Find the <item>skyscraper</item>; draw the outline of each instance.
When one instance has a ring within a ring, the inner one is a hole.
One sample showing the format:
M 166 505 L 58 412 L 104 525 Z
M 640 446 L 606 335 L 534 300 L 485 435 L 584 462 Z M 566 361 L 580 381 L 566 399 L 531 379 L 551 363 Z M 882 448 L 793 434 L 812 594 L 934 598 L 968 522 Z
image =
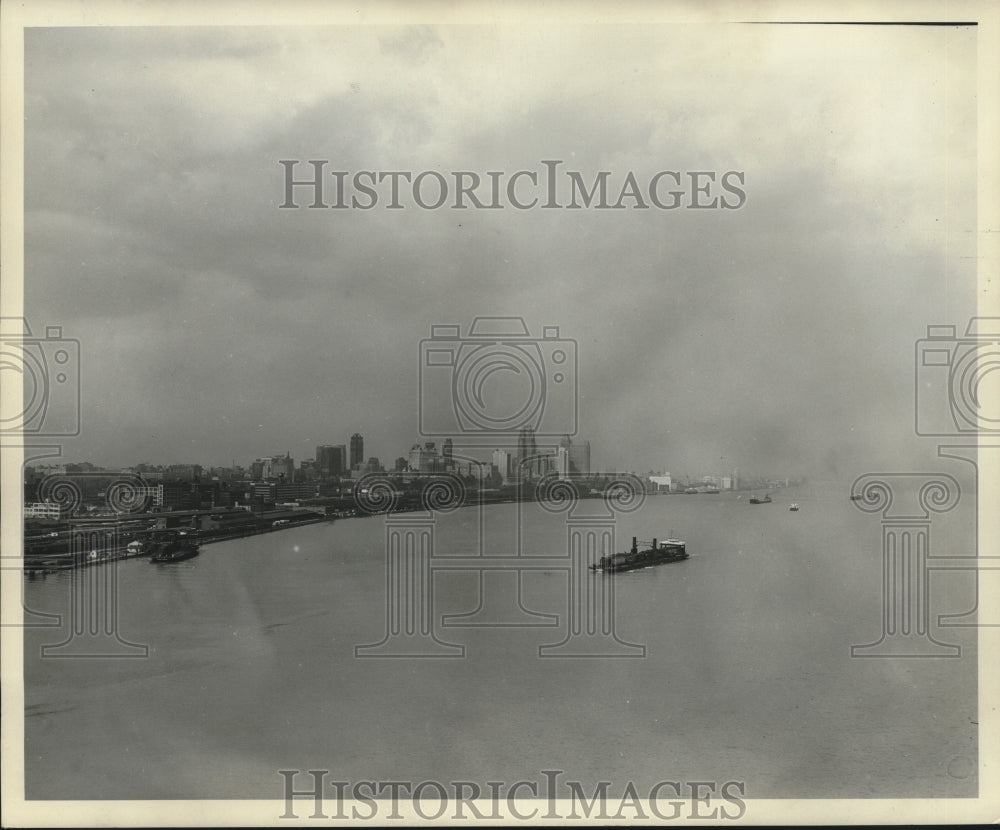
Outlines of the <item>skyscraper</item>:
M 564 480 L 569 478 L 570 468 L 570 447 L 562 446 L 557 448 L 554 463 L 555 471 L 560 479 Z
M 347 473 L 347 463 L 348 459 L 347 452 L 347 447 L 344 445 L 333 445 L 333 474 L 339 476 Z
M 518 448 L 517 455 L 518 473 L 520 477 L 529 479 L 534 475 L 539 473 L 540 461 L 533 428 L 525 427 L 520 430 L 518 437 Z
M 354 469 L 360 464 L 364 464 L 364 440 L 362 434 L 356 433 L 351 436 L 350 443 L 350 469 Z
M 320 445 L 316 447 L 315 460 L 317 471 L 320 478 L 327 479 L 331 477 L 333 473 L 333 445 Z
M 503 449 L 498 448 L 494 452 L 492 458 L 492 465 L 496 468 L 502 479 L 503 483 L 507 483 L 511 476 L 511 457 L 510 453 Z
M 316 464 L 321 478 L 331 478 L 339 476 L 346 472 L 347 460 L 345 445 L 319 445 L 316 450 Z

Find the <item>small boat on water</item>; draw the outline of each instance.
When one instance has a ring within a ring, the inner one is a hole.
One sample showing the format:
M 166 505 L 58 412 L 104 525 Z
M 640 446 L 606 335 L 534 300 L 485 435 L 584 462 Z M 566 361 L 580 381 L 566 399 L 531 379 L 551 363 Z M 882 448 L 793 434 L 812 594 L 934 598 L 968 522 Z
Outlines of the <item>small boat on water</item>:
M 633 536 L 631 551 L 601 557 L 598 562 L 590 565 L 591 571 L 620 572 L 632 570 L 654 565 L 685 560 L 689 558 L 685 542 L 675 539 L 669 539 L 660 541 L 653 539 L 648 547 L 640 550 L 638 540 Z
M 150 562 L 165 563 L 183 561 L 197 556 L 201 550 L 196 537 L 179 532 L 165 537 L 156 538 L 152 543 L 152 553 L 150 557 Z
M 769 494 L 766 494 L 763 499 L 758 499 L 755 495 L 749 499 L 749 504 L 768 504 L 772 501 Z
M 792 503 L 789 508 L 790 512 L 795 512 L 799 511 L 800 508 L 798 503 Z

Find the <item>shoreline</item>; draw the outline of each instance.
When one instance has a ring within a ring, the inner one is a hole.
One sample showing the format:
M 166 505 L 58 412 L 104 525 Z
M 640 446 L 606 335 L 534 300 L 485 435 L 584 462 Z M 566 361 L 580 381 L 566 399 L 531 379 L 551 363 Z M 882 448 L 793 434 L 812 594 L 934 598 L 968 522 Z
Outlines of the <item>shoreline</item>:
M 311 512 L 311 516 L 277 525 L 267 519 L 252 515 L 256 520 L 237 529 L 220 528 L 195 531 L 199 546 L 292 529 L 299 527 L 344 520 L 400 513 L 414 513 L 433 509 L 426 505 L 420 495 L 403 494 L 389 509 L 379 510 L 365 509 L 355 503 L 353 509 L 341 509 L 330 515 L 321 515 L 311 511 L 308 506 L 301 509 L 304 514 Z M 125 547 L 119 547 L 111 551 L 96 549 L 87 554 L 80 552 L 57 552 L 29 553 L 22 548 L 21 570 L 32 578 L 36 575 L 113 563 L 122 560 L 149 557 L 149 552 L 129 553 Z M 484 498 L 482 493 L 468 493 L 459 508 L 539 501 L 537 493 L 533 490 L 523 493 L 510 493 Z M 674 492 L 646 492 L 644 496 L 664 496 L 721 495 L 715 491 L 701 491 L 696 493 Z M 144 513 L 131 516 L 129 522 L 145 521 L 157 518 L 162 514 Z M 615 498 L 604 493 L 575 494 L 577 499 Z M 147 535 L 149 530 L 124 534 L 129 542 Z M 98 530 L 116 526 L 112 521 L 103 527 L 97 520 L 92 526 Z M 741 491 L 726 491 L 723 495 L 730 496 Z

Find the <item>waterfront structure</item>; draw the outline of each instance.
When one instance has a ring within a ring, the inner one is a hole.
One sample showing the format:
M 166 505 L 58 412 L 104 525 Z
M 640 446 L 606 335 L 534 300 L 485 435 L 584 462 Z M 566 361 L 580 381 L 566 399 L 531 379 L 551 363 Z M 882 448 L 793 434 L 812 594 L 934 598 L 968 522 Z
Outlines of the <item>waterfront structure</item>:
M 655 486 L 655 492 L 669 492 L 672 485 L 672 480 L 670 472 L 659 475 L 650 475 L 648 478 L 651 483 Z
M 317 495 L 317 488 L 315 483 L 299 483 L 275 484 L 273 494 L 273 500 L 277 502 L 283 502 L 301 499 L 315 498 Z
M 23 510 L 23 518 L 53 519 L 56 520 L 60 519 L 62 514 L 60 505 L 57 503 L 39 502 L 37 503 L 25 504 Z

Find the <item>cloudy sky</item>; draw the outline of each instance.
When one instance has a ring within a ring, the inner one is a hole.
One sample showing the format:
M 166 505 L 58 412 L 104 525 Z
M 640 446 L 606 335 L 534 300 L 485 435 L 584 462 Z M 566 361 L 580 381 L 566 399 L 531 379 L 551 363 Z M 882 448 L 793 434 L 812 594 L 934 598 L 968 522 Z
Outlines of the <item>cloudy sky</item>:
M 551 325 L 577 344 L 578 437 L 591 440 L 595 465 L 688 474 L 729 471 L 850 478 L 874 466 L 901 469 L 935 455 L 913 432 L 914 343 L 932 323 L 965 324 L 974 309 L 976 194 L 976 31 L 957 27 L 716 25 L 353 26 L 294 28 L 57 28 L 28 30 L 25 37 L 25 312 L 34 330 L 56 324 L 81 343 L 82 434 L 66 444 L 65 458 L 115 465 L 186 462 L 222 465 L 289 450 L 297 461 L 362 431 L 367 453 L 390 463 L 419 437 L 420 343 L 438 323 L 467 327 L 476 316 L 522 315 L 532 335 Z M 318 209 L 277 207 L 284 201 L 284 159 L 305 179 L 310 158 L 328 160 L 327 171 L 439 171 L 544 173 L 543 160 L 560 160 L 589 184 L 605 170 L 614 201 L 630 172 L 643 189 L 658 171 L 740 171 L 747 200 L 739 209 L 689 209 L 641 209 L 629 197 L 621 210 L 420 208 L 403 182 L 403 209 L 387 209 L 387 184 L 374 209 Z M 509 410 L 500 374 L 487 382 L 485 405 Z

